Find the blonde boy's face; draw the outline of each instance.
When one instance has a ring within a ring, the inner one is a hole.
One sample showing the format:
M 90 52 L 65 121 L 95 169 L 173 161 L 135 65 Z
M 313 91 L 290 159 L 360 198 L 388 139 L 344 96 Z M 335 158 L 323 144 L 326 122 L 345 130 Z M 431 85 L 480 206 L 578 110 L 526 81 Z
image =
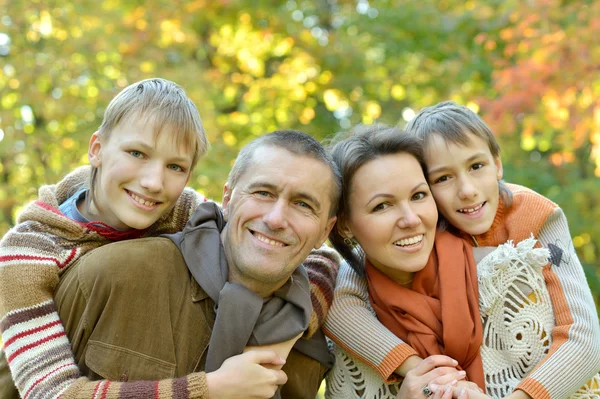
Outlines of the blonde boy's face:
M 132 118 L 117 125 L 108 138 L 99 136 L 97 132 L 91 137 L 88 155 L 92 165 L 99 169 L 96 184 L 96 201 L 87 215 L 85 209 L 80 209 L 88 219 L 105 223 L 116 229 L 146 229 L 172 209 L 183 190 L 190 176 L 193 155 L 192 151 L 177 145 L 173 132 L 163 131 L 155 136 L 152 122 L 144 123 L 143 118 Z
M 467 147 L 446 141 L 438 134 L 432 135 L 428 140 L 426 148 L 426 160 L 428 171 L 428 178 L 432 192 L 440 212 L 453 226 L 471 235 L 478 235 L 487 232 L 493 223 L 499 203 L 499 187 L 498 182 L 502 177 L 503 170 L 500 158 L 492 156 L 487 141 L 471 133 L 467 133 L 471 142 Z

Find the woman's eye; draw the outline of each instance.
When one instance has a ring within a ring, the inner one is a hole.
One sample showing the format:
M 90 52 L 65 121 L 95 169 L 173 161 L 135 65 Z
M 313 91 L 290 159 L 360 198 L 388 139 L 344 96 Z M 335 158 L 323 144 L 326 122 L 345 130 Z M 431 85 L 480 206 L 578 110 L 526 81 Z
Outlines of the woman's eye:
M 412 197 L 412 200 L 416 201 L 421 200 L 427 197 L 427 193 L 423 192 L 417 192 L 419 193 L 415 193 Z

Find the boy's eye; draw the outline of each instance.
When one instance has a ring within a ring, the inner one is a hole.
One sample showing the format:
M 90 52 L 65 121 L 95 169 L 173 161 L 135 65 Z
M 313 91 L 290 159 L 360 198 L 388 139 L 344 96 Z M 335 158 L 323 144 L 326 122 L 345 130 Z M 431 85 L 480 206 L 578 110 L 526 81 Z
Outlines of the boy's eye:
M 473 170 L 477 170 L 480 169 L 485 165 L 482 163 L 476 163 L 471 166 L 472 171 Z
M 130 150 L 132 151 L 129 151 L 129 154 L 137 158 L 141 158 L 145 155 L 142 152 L 134 150 Z
M 373 208 L 373 212 L 381 211 L 388 208 L 389 206 L 389 204 L 385 203 L 380 203 Z
M 170 169 L 176 172 L 181 172 L 185 171 L 184 168 L 178 165 L 174 164 L 169 164 L 171 165 L 166 166 Z

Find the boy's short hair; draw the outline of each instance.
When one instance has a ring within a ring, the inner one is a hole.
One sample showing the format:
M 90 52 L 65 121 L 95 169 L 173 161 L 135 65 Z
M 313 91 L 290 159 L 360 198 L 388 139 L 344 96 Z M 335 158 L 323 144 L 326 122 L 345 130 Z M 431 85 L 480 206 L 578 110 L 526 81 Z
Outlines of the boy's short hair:
M 486 142 L 493 157 L 500 157 L 500 146 L 494 134 L 481 117 L 467 107 L 458 104 L 452 101 L 445 101 L 429 107 L 424 108 L 418 112 L 416 116 L 406 124 L 404 130 L 409 133 L 417 137 L 427 146 L 428 141 L 431 136 L 437 133 L 444 141 L 467 147 L 471 142 L 468 133 L 472 133 Z M 512 202 L 512 194 L 504 182 L 500 179 L 499 184 L 500 193 L 506 207 L 510 206 Z
M 137 118 L 142 118 L 154 128 L 155 136 L 164 131 L 174 132 L 176 144 L 192 150 L 193 154 L 190 172 L 196 165 L 198 161 L 206 152 L 209 146 L 208 140 L 197 109 L 193 102 L 188 98 L 183 88 L 174 82 L 160 78 L 151 78 L 131 84 L 125 88 L 111 100 L 105 111 L 102 123 L 98 130 L 99 137 L 105 140 L 109 139 L 111 133 L 120 123 Z M 92 168 L 89 185 L 92 196 L 94 196 L 94 189 L 98 171 L 97 168 Z

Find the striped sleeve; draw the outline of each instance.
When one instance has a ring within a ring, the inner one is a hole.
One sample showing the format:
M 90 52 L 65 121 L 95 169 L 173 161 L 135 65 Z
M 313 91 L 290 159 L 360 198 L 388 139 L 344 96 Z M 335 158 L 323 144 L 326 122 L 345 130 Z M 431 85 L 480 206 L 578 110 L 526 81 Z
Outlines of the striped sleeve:
M 341 261 L 339 254 L 333 249 L 323 244 L 320 248 L 312 251 L 303 263 L 307 271 L 310 285 L 310 291 L 313 310 L 308 328 L 304 335 L 304 338 L 310 338 L 323 324 L 326 318 L 333 299 L 333 293 L 339 266 Z
M 55 244 L 51 235 L 35 232 L 25 223 L 7 233 L 0 245 L 0 327 L 6 359 L 21 397 L 28 399 L 41 398 L 200 398 L 207 397 L 207 387 L 204 373 L 193 374 L 184 379 L 139 383 L 122 383 L 106 381 L 93 382 L 81 377 L 72 353 L 70 344 L 52 299 L 60 273 L 78 259 L 80 250 L 63 248 Z
M 360 277 L 346 262 L 342 262 L 338 276 L 334 295 L 334 299 L 324 326 L 324 331 L 326 335 L 347 352 L 372 368 L 386 381 L 390 382 L 395 380 L 392 375 L 397 368 L 409 357 L 417 354 L 414 349 L 390 332 L 377 318 L 369 303 L 367 283 L 366 279 Z
M 568 397 L 595 375 L 600 369 L 600 326 L 592 295 L 573 245 L 566 218 L 559 207 L 546 221 L 539 233 L 538 239 L 543 246 L 550 249 L 551 263 L 543 269 L 544 278 L 551 298 L 556 324 L 552 331 L 552 343 L 548 353 L 528 377 L 527 377 L 516 387 L 535 399 L 558 398 Z

